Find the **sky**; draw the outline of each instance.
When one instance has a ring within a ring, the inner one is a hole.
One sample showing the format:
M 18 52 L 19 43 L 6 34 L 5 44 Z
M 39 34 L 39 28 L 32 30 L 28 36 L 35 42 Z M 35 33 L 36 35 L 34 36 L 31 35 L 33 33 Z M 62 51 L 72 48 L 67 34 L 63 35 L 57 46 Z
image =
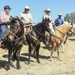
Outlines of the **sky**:
M 62 13 L 63 17 L 61 18 L 64 18 L 65 14 L 73 12 L 75 12 L 75 0 L 0 0 L 0 12 L 2 12 L 5 5 L 9 5 L 12 9 L 10 12 L 10 15 L 15 16 L 19 16 L 21 12 L 25 11 L 24 10 L 24 7 L 27 5 L 31 8 L 30 13 L 32 14 L 33 20 L 35 23 L 41 22 L 42 18 L 42 17 L 45 13 L 44 12 L 45 9 L 50 8 L 51 12 L 50 14 L 53 20 L 54 20 L 58 17 L 58 13 Z

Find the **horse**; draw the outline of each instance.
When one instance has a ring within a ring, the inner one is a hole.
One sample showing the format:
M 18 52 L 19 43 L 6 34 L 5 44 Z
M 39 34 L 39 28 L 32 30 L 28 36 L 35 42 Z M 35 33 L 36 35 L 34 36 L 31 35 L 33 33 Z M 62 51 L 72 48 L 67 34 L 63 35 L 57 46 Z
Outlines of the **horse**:
M 41 37 L 44 37 L 45 39 L 45 31 L 51 32 L 50 31 L 49 26 L 49 22 L 51 22 L 47 19 L 43 20 L 45 21 L 39 23 L 34 26 L 32 26 L 32 30 L 27 36 L 26 34 L 26 38 L 29 48 L 28 47 L 29 51 L 29 55 L 28 62 L 30 65 L 30 60 L 31 52 L 33 49 L 34 48 L 35 48 L 36 56 L 38 64 L 39 62 L 40 64 L 39 57 L 39 51 L 40 47 Z
M 57 51 L 58 59 L 61 60 L 60 57 L 60 53 L 61 49 L 60 51 L 61 45 L 62 40 L 63 42 L 64 37 L 67 32 L 72 30 L 72 26 L 69 22 L 68 24 L 64 24 L 60 26 L 55 29 L 55 35 L 51 35 L 50 42 L 51 40 L 52 48 L 50 58 L 51 62 L 52 60 L 52 56 L 54 52 L 54 49 L 57 48 Z
M 17 64 L 16 62 L 17 69 L 20 69 L 20 61 L 19 63 L 20 57 L 20 52 L 23 45 L 23 40 L 24 36 L 23 38 L 24 32 L 24 25 L 21 20 L 17 17 L 15 19 L 14 17 L 11 21 L 10 19 L 10 27 L 8 31 L 7 29 L 7 33 L 5 35 L 3 42 L 4 46 L 8 49 L 8 59 L 7 70 L 11 69 L 10 68 L 11 62 L 10 61 L 12 57 L 12 51 L 13 53 L 13 59 L 17 58 L 15 59 L 17 59 Z

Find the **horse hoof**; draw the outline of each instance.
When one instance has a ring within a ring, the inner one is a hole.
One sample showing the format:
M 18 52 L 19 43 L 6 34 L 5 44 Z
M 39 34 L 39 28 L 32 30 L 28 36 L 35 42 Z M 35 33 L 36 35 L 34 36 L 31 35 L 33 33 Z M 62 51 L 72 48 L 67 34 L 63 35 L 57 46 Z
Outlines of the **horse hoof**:
M 40 63 L 40 61 L 37 62 Z
M 10 68 L 7 64 L 6 70 L 10 70 Z
M 50 57 L 50 61 L 53 61 L 52 57 L 51 59 Z
M 64 51 L 61 52 L 64 53 Z
M 58 58 L 59 61 L 62 61 L 62 59 Z
M 13 63 L 15 60 L 13 57 L 12 59 Z
M 28 61 L 28 64 L 30 64 L 30 61 Z
M 22 67 L 18 66 L 17 69 L 18 70 Z

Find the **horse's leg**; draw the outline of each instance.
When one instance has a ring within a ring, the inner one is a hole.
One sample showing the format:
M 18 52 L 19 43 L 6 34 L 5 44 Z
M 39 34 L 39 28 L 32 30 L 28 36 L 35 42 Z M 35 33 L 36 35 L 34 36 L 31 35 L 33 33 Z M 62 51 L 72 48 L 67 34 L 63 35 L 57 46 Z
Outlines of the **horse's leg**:
M 13 50 L 13 61 L 16 60 L 17 56 L 16 58 L 16 50 Z
M 64 45 L 66 44 L 67 36 L 66 34 L 64 38 L 64 39 L 61 43 L 61 52 L 64 53 Z
M 58 45 L 57 48 L 58 59 L 61 60 L 60 57 L 60 49 L 61 45 Z
M 20 66 L 20 61 L 19 63 L 20 57 L 20 52 L 21 48 L 20 47 L 18 51 L 17 49 L 16 55 L 17 59 L 17 64 L 16 62 L 17 69 L 18 69 L 22 68 Z
M 64 45 L 62 41 L 61 46 L 61 52 L 64 53 L 64 46 L 63 48 Z
M 32 48 L 32 44 L 30 44 L 29 47 L 29 53 L 28 64 L 30 64 L 30 59 Z
M 16 62 L 17 69 L 18 69 L 22 68 L 20 66 L 20 61 L 19 63 L 20 57 L 20 48 L 16 53 L 17 60 L 17 64 Z
M 40 42 L 38 45 L 37 43 L 36 50 L 37 62 L 40 63 L 39 58 L 39 54 Z
M 10 68 L 10 63 L 11 65 L 10 59 L 11 61 L 12 50 L 9 49 L 8 52 L 8 59 L 7 70 L 11 69 Z
M 50 59 L 52 62 L 52 57 L 56 44 L 57 43 L 53 43 L 52 46 L 52 51 L 51 52 Z
M 32 51 L 34 56 L 35 54 L 36 56 L 36 46 L 35 45 Z

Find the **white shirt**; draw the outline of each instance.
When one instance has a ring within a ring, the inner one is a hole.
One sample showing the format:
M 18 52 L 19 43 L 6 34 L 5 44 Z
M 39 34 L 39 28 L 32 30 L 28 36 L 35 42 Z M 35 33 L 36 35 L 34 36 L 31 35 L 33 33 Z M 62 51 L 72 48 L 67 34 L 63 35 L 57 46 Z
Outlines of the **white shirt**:
M 24 24 L 26 24 L 33 21 L 32 16 L 30 13 L 27 14 L 23 12 L 20 14 L 20 18 L 23 17 L 22 21 L 23 21 Z
M 42 17 L 42 20 L 47 19 L 45 18 L 52 20 L 51 16 L 46 14 Z
M 5 14 L 4 10 L 3 12 L 0 13 L 0 24 L 5 23 L 7 23 L 9 21 L 10 17 L 9 15 Z

